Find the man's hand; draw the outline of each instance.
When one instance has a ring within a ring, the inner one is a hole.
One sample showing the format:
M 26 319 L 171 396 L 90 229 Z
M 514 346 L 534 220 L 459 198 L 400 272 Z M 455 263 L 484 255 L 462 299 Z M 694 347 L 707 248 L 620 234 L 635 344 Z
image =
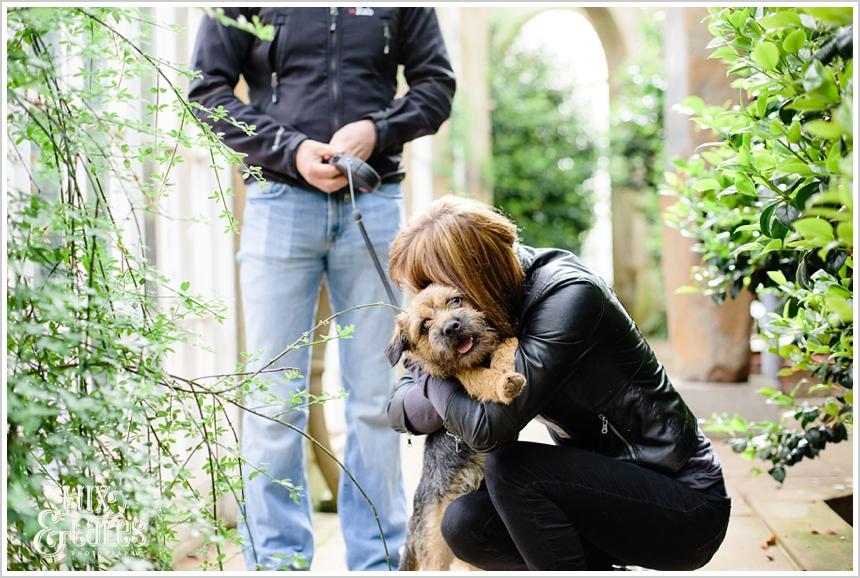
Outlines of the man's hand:
M 377 135 L 375 126 L 371 120 L 365 119 L 347 124 L 340 128 L 332 137 L 328 144 L 338 152 L 357 157 L 364 161 L 368 159 L 372 153 L 375 147 Z
M 297 170 L 308 183 L 320 190 L 329 193 L 342 189 L 348 184 L 347 178 L 334 166 L 324 162 L 340 151 L 330 145 L 309 139 L 300 144 L 296 152 L 295 161 Z

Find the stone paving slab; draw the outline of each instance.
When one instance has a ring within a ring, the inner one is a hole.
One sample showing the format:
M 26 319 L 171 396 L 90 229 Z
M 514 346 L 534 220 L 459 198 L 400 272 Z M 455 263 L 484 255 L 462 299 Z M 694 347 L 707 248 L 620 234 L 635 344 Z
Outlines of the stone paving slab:
M 764 472 L 756 477 L 749 474 L 753 466 L 766 470 L 762 462 L 749 461 L 732 451 L 726 441 L 716 441 L 714 445 L 722 462 L 728 490 L 733 499 L 733 509 L 727 538 L 714 560 L 703 569 L 736 570 L 749 569 L 794 570 L 850 570 L 853 558 L 853 529 L 825 504 L 823 500 L 852 492 L 853 488 L 854 449 L 852 436 L 847 442 L 831 446 L 816 459 L 803 461 L 790 468 L 785 482 L 781 485 Z M 773 534 L 777 540 L 774 546 L 762 550 L 760 546 Z M 827 534 L 832 529 L 836 535 Z M 768 563 L 761 563 L 764 556 Z
M 846 558 L 850 568 L 853 533 L 848 525 L 841 526 L 832 518 L 811 518 L 800 509 L 813 504 L 821 505 L 820 500 L 849 492 L 853 489 L 853 440 L 830 447 L 819 459 L 802 462 L 790 469 L 786 484 L 780 485 L 765 474 L 751 478 L 749 469 L 762 464 L 748 461 L 733 452 L 725 441 L 715 441 L 715 447 L 723 463 L 729 493 L 734 501 L 726 539 L 714 558 L 701 570 L 708 571 L 762 571 L 785 572 L 794 571 L 807 565 L 831 564 L 826 567 L 834 570 L 843 568 Z M 314 513 L 314 522 L 317 552 L 311 569 L 323 571 L 346 571 L 345 549 L 337 515 Z M 414 437 L 410 448 L 404 436 L 402 447 L 405 486 L 409 504 L 419 478 L 423 448 L 421 437 Z M 549 439 L 542 426 L 533 422 L 523 431 L 521 438 L 545 443 Z M 231 546 L 227 551 L 226 570 L 244 570 L 244 565 L 237 548 Z M 194 570 L 200 568 L 201 560 L 188 558 L 176 565 L 177 570 Z M 796 530 L 784 529 L 779 519 L 807 521 Z M 761 547 L 773 533 L 778 534 L 776 543 L 766 548 Z M 792 546 L 793 535 L 797 537 L 806 554 L 797 554 L 798 547 Z M 842 544 L 842 553 L 834 554 L 831 549 L 836 542 Z M 837 530 L 837 537 L 827 534 L 828 529 Z M 845 544 L 849 545 L 847 559 L 844 550 Z M 811 534 L 815 528 L 820 534 Z
M 843 571 L 852 569 L 853 559 L 853 528 L 822 501 L 812 498 L 808 492 L 788 490 L 778 497 L 766 496 L 757 496 L 750 498 L 750 504 L 758 516 L 768 526 L 792 561 L 799 569 L 811 571 Z

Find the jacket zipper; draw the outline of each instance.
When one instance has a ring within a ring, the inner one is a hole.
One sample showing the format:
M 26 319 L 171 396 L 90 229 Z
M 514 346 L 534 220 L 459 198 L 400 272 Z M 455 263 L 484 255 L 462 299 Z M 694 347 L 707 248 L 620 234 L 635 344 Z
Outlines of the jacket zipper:
M 600 413 L 598 416 L 602 422 L 601 430 L 601 434 L 606 435 L 610 429 L 624 444 L 629 452 L 631 458 L 635 458 L 635 454 L 632 446 L 622 435 L 609 421 L 604 414 Z
M 272 91 L 271 100 L 273 104 L 277 104 L 279 99 L 278 95 L 279 77 L 277 72 L 279 63 L 279 50 L 281 39 L 280 37 L 283 31 L 281 29 L 284 25 L 283 23 L 276 26 L 276 33 L 273 39 L 274 47 L 274 58 L 270 65 L 272 70 L 271 75 L 270 84 Z
M 336 31 L 337 27 L 338 11 L 338 7 L 330 7 L 330 27 L 329 27 L 331 39 L 330 50 L 330 95 L 332 103 L 332 134 L 340 127 L 339 114 L 339 99 L 337 81 L 337 35 Z
M 387 20 L 384 23 L 384 31 L 383 31 L 385 43 L 384 48 L 384 55 L 388 55 L 390 51 L 390 44 L 391 36 L 389 24 Z

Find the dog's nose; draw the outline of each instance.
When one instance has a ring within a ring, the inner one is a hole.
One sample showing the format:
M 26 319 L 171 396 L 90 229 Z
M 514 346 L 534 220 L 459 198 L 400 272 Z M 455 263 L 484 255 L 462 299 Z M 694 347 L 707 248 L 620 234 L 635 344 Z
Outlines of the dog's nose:
M 461 324 L 459 319 L 452 319 L 445 323 L 443 327 L 443 331 L 444 335 L 449 337 L 456 334 L 461 329 Z

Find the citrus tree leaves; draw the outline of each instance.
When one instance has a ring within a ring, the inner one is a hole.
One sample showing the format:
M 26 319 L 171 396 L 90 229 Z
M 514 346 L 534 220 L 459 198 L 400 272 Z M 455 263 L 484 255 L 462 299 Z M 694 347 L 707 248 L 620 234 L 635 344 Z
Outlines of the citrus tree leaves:
M 782 482 L 787 467 L 804 458 L 815 457 L 829 443 L 845 440 L 845 425 L 853 422 L 853 313 L 853 110 L 852 61 L 837 56 L 825 63 L 812 56 L 851 20 L 851 8 L 799 8 L 713 8 L 707 26 L 715 37 L 709 44 L 710 58 L 722 58 L 743 96 L 739 106 L 708 106 L 700 97 L 690 97 L 675 109 L 688 113 L 700 127 L 712 130 L 719 140 L 701 148 L 693 158 L 674 161 L 678 171 L 665 181 L 664 191 L 678 196 L 679 202 L 668 211 L 666 221 L 697 240 L 703 263 L 690 273 L 696 286 L 719 301 L 744 290 L 775 293 L 783 304 L 781 314 L 772 316 L 762 334 L 784 360 L 783 376 L 806 371 L 808 388 L 828 394 L 818 403 L 800 402 L 792 391 L 762 392 L 772 402 L 794 410 L 804 419 L 800 430 L 788 424 L 762 422 L 749 425 L 732 444 L 737 451 L 772 462 L 771 475 Z
M 762 68 L 766 70 L 775 70 L 779 62 L 779 48 L 771 42 L 764 41 L 757 45 L 751 54 L 752 60 Z

